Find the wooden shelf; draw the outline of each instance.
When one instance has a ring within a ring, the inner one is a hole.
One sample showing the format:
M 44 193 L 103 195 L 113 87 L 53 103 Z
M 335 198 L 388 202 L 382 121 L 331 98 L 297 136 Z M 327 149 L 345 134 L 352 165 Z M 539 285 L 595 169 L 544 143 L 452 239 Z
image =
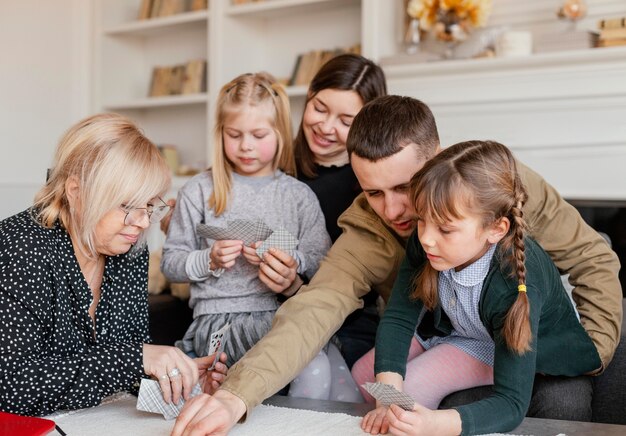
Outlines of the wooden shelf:
M 274 0 L 270 1 L 248 3 L 240 5 L 232 5 L 226 9 L 226 13 L 232 16 L 236 16 L 260 18 L 275 18 L 283 15 L 304 14 L 320 11 L 321 9 L 328 10 L 332 8 L 339 8 L 348 7 L 361 4 L 359 0 Z
M 105 104 L 105 109 L 110 110 L 129 110 L 146 109 L 164 107 L 189 105 L 200 104 L 206 104 L 208 101 L 208 94 L 203 93 L 201 94 L 164 96 L 160 97 L 150 97 L 124 102 L 109 104 Z
M 209 13 L 206 9 L 200 11 L 186 12 L 166 17 L 148 19 L 130 22 L 110 28 L 105 30 L 105 35 L 112 36 L 136 36 L 140 37 L 156 35 L 169 31 L 175 31 L 184 28 L 188 29 L 190 25 L 206 26 L 208 21 Z

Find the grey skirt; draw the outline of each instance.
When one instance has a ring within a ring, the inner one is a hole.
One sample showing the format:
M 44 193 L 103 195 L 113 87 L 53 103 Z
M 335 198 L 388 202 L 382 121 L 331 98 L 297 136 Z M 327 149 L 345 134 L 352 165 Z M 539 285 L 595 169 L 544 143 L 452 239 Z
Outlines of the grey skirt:
M 224 339 L 224 351 L 227 355 L 227 363 L 228 367 L 233 365 L 269 331 L 276 311 L 267 311 L 209 314 L 200 316 L 193 321 L 182 340 L 177 341 L 176 345 L 187 354 L 193 353 L 198 356 L 206 356 L 208 352 L 210 335 L 230 322 L 230 328 Z

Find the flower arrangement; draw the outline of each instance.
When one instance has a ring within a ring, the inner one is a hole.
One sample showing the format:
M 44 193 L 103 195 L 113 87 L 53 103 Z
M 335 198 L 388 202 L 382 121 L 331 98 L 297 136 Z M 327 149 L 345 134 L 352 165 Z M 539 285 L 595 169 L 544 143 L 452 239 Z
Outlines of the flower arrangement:
M 407 7 L 407 13 L 413 20 L 418 20 L 420 29 L 426 31 L 432 31 L 437 38 L 444 41 L 462 41 L 466 39 L 471 29 L 475 27 L 481 27 L 485 25 L 488 16 L 491 10 L 491 0 L 409 0 Z

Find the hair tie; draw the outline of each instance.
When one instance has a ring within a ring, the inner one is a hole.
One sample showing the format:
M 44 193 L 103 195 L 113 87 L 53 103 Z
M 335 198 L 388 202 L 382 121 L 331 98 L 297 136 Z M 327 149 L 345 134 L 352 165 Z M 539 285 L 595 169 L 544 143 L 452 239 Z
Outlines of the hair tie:
M 521 292 L 526 292 L 527 290 L 526 285 L 522 284 L 518 285 L 518 291 Z

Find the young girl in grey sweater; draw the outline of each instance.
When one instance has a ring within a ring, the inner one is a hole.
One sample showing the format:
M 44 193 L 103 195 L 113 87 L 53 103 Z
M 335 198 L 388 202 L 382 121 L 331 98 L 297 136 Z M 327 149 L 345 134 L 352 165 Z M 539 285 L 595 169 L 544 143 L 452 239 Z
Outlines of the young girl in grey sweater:
M 210 334 L 230 324 L 225 346 L 229 366 L 241 358 L 270 329 L 274 313 L 279 308 L 278 294 L 291 294 L 299 281 L 298 275 L 311 278 L 331 244 L 316 195 L 303 183 L 292 177 L 295 168 L 291 140 L 291 127 L 288 98 L 282 87 L 265 73 L 241 75 L 224 86 L 219 95 L 217 105 L 213 167 L 189 180 L 179 192 L 164 248 L 161 267 L 165 275 L 173 282 L 191 282 L 190 306 L 194 309 L 194 320 L 179 345 L 185 352 L 192 352 L 199 356 L 207 355 Z M 243 240 L 211 240 L 199 236 L 195 230 L 199 223 L 225 228 L 233 220 L 261 221 L 274 231 L 283 228 L 299 241 L 291 253 L 273 247 L 260 258 L 255 251 L 261 241 L 246 244 Z

